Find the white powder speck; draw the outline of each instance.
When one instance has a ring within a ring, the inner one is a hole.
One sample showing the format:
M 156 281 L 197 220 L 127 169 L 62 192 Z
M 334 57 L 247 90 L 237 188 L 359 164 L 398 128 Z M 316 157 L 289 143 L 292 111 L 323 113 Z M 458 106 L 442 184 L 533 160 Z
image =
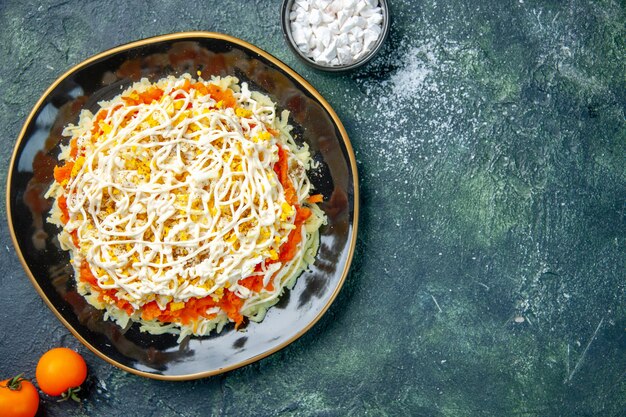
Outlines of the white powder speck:
M 392 75 L 390 79 L 392 86 L 393 94 L 397 97 L 405 99 L 411 99 L 420 95 L 421 91 L 424 87 L 432 91 L 437 91 L 437 84 L 426 84 L 427 78 L 432 74 L 431 63 L 425 61 L 419 56 L 422 48 L 418 48 L 408 53 L 408 60 L 404 68 Z

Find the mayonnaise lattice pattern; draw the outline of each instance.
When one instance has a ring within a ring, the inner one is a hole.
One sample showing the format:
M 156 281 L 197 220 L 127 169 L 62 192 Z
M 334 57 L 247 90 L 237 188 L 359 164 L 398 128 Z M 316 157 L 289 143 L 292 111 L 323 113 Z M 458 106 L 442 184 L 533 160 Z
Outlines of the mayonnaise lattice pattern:
M 54 170 L 56 181 L 49 193 L 56 198 L 54 222 L 64 227 L 60 237 L 61 245 L 70 251 L 78 278 L 78 288 L 91 304 L 104 309 L 123 325 L 128 318 L 141 322 L 145 330 L 205 334 L 229 321 L 241 324 L 244 315 L 259 320 L 288 284 L 310 263 L 317 244 L 317 231 L 325 217 L 315 203 L 306 202 L 312 188 L 306 174 L 310 159 L 307 146 L 297 146 L 289 132 L 287 114 L 277 115 L 275 104 L 266 96 L 249 90 L 248 85 L 232 77 L 196 81 L 187 75 L 179 78 L 170 77 L 153 84 L 143 80 L 109 102 L 104 102 L 96 115 L 84 111 L 78 125 L 66 128 L 65 134 L 72 137 L 71 145 L 60 154 L 66 164 Z

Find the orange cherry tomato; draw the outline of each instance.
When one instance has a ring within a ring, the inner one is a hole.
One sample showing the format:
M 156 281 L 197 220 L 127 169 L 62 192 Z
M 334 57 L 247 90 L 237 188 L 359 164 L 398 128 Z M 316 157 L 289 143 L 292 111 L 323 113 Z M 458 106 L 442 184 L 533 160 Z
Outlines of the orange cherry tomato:
M 39 395 L 37 390 L 31 382 L 22 378 L 21 375 L 14 378 L 5 380 L 0 382 L 0 415 L 4 417 L 33 417 L 37 412 L 39 404 Z
M 36 378 L 40 389 L 45 393 L 52 396 L 57 396 L 62 395 L 65 399 L 70 398 L 79 401 L 75 395 L 81 384 L 85 381 L 87 373 L 87 366 L 82 356 L 73 350 L 66 348 L 54 348 L 44 354 L 40 359 L 36 368 Z

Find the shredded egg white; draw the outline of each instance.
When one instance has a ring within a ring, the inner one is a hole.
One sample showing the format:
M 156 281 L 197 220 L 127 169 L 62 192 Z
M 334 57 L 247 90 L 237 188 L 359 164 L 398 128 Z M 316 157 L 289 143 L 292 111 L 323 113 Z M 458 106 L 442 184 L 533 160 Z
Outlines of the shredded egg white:
M 282 293 L 313 260 L 319 240 L 318 231 L 326 217 L 316 204 L 306 202 L 313 188 L 306 175 L 311 159 L 306 145 L 298 146 L 290 134 L 287 112 L 277 115 L 276 106 L 269 97 L 254 91 L 234 77 L 215 78 L 206 81 L 186 75 L 177 78 L 170 76 L 153 84 L 144 79 L 110 101 L 101 103 L 98 113 L 82 111 L 78 125 L 69 125 L 63 133 L 73 141 L 61 151 L 60 160 L 66 163 L 55 172 L 55 180 L 47 195 L 56 199 L 50 221 L 62 227 L 59 240 L 63 249 L 70 251 L 77 279 L 77 289 L 87 300 L 123 326 L 133 321 L 140 322 L 143 330 L 153 333 L 167 333 L 205 335 L 231 321 L 239 323 L 238 314 L 259 322 Z M 296 195 L 290 198 L 275 169 L 279 161 L 280 149 L 286 154 L 289 179 Z M 296 231 L 302 235 L 292 259 L 281 262 L 281 251 Z M 194 302 L 201 299 L 208 300 L 197 316 L 178 315 Z M 309 216 L 301 227 L 297 226 L 298 210 L 307 209 Z M 262 283 L 255 288 L 243 280 L 250 277 Z M 152 314 L 146 314 L 148 303 L 152 306 Z

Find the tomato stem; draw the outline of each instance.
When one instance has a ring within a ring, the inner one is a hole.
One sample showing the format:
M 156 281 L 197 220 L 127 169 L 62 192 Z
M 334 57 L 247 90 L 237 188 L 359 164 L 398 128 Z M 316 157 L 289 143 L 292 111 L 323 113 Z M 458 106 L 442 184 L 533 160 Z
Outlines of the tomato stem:
M 22 381 L 28 381 L 28 379 L 24 377 L 24 373 L 22 373 L 12 378 L 8 381 L 6 385 L 0 385 L 0 387 L 5 388 L 7 388 L 13 391 L 17 391 L 21 390 L 22 385 Z
M 62 393 L 62 398 L 56 401 L 58 402 L 62 402 L 66 401 L 70 399 L 78 403 L 82 402 L 81 401 L 77 394 L 81 389 L 80 387 L 75 387 L 77 388 L 69 388 L 66 392 Z

